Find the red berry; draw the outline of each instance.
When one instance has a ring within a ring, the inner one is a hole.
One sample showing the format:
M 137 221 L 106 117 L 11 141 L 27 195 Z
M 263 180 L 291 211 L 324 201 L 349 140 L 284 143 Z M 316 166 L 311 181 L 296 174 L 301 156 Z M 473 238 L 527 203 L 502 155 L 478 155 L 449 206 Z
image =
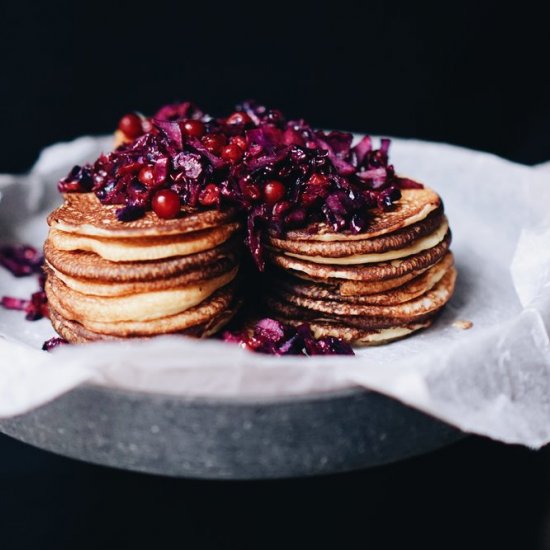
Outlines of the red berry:
M 138 114 L 134 113 L 130 113 L 123 116 L 120 120 L 118 125 L 118 129 L 127 137 L 133 140 L 143 134 L 142 119 Z
M 238 146 L 234 144 L 229 144 L 222 149 L 221 154 L 222 158 L 231 162 L 235 163 L 242 159 L 243 153 L 242 149 Z
M 170 218 L 175 218 L 180 211 L 180 199 L 178 195 L 175 191 L 168 189 L 164 189 L 157 192 L 152 199 L 152 207 L 155 213 L 161 218 L 169 219 Z
M 227 141 L 224 135 L 220 134 L 211 134 L 203 136 L 201 141 L 206 148 L 212 153 L 219 154 L 222 148 L 226 145 Z
M 140 171 L 138 175 L 138 180 L 146 186 L 150 187 L 155 185 L 155 176 L 153 168 L 149 166 L 144 166 Z
M 321 174 L 315 173 L 308 179 L 308 183 L 314 185 L 324 185 L 328 182 L 328 178 L 325 175 Z
M 230 139 L 230 143 L 233 144 L 237 145 L 241 150 L 246 151 L 247 147 L 247 143 L 245 138 L 241 136 L 235 136 L 231 138 Z
M 204 123 L 198 120 L 193 120 L 189 119 L 191 120 L 186 120 L 182 123 L 181 128 L 183 133 L 189 136 L 194 137 L 200 137 L 204 135 L 205 131 L 205 127 Z
M 250 117 L 244 112 L 237 111 L 232 114 L 226 119 L 226 124 L 234 126 L 244 126 L 250 123 L 251 121 Z
M 204 206 L 211 206 L 218 203 L 220 191 L 216 184 L 211 183 L 206 185 L 206 186 L 201 192 L 199 196 L 199 203 Z
M 265 184 L 264 191 L 264 198 L 267 204 L 273 204 L 279 201 L 284 197 L 286 190 L 285 186 L 280 181 L 274 180 L 270 180 Z

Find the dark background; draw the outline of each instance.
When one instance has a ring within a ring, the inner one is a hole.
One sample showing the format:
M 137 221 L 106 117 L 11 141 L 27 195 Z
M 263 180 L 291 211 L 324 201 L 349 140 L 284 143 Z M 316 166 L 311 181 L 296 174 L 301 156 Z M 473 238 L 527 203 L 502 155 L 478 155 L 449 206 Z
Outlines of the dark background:
M 164 102 L 190 98 L 214 114 L 227 113 L 238 100 L 253 97 L 324 127 L 443 141 L 485 150 L 526 164 L 550 160 L 550 36 L 545 15 L 525 1 L 505 8 L 502 3 L 333 2 L 254 3 L 167 2 L 157 1 L 143 5 L 138 2 L 3 2 L 0 6 L 0 118 L 2 122 L 0 172 L 25 172 L 45 145 L 85 134 L 111 132 L 121 114 L 136 109 L 149 114 Z M 546 451 L 538 453 L 474 438 L 427 456 L 363 472 L 315 479 L 261 483 L 222 483 L 163 479 L 89 466 L 45 453 L 0 437 L 0 545 L 1 549 L 74 548 L 316 548 L 324 544 L 334 548 L 550 548 L 550 462 Z

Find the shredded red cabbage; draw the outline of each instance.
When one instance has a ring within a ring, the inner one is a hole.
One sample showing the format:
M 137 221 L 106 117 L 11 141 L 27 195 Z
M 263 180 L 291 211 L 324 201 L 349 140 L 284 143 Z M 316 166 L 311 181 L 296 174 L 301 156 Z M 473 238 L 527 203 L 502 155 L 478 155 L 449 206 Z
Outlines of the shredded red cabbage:
M 30 299 L 25 299 L 6 296 L 2 297 L 0 301 L 0 305 L 6 309 L 24 311 L 26 314 L 25 318 L 30 321 L 35 321 L 43 318 L 44 317 L 49 317 L 47 301 L 46 295 L 44 291 L 40 290 L 31 295 Z
M 22 277 L 42 273 L 43 257 L 35 248 L 27 245 L 2 245 L 0 248 L 0 264 L 11 272 L 15 277 Z
M 247 244 L 259 268 L 264 266 L 260 234 L 267 228 L 280 234 L 291 228 L 305 227 L 314 222 L 326 222 L 336 231 L 358 233 L 368 228 L 369 210 L 376 207 L 388 209 L 399 199 L 401 188 L 423 187 L 416 182 L 397 176 L 388 159 L 390 140 L 384 138 L 379 149 L 374 149 L 371 138 L 367 136 L 352 147 L 352 134 L 334 131 L 329 133 L 314 129 L 303 120 L 286 120 L 280 111 L 249 101 L 237 106 L 236 112 L 226 118 L 212 118 L 189 102 L 164 106 L 152 117 L 143 121 L 144 134 L 122 145 L 108 155 L 102 155 L 91 165 L 77 166 L 57 185 L 62 192 L 94 192 L 103 203 L 122 205 L 117 214 L 121 221 L 129 221 L 141 217 L 151 206 L 153 196 L 159 189 L 169 188 L 177 192 L 183 205 L 202 208 L 224 208 L 231 206 L 240 208 L 248 218 Z M 267 191 L 267 184 L 274 181 L 284 184 L 284 194 L 273 199 Z M 145 183 L 140 174 L 143 168 L 150 168 L 153 174 Z M 188 131 L 194 123 L 195 131 Z
M 43 343 L 42 350 L 45 351 L 50 351 L 55 348 L 61 345 L 67 345 L 68 343 L 65 339 L 58 337 L 53 337 Z
M 259 321 L 255 326 L 251 334 L 247 331 L 237 332 L 225 331 L 222 335 L 223 341 L 235 343 L 251 351 L 267 354 L 278 355 L 354 355 L 352 347 L 338 338 L 332 337 L 315 338 L 308 324 L 303 324 L 295 328 L 270 318 L 266 318 Z

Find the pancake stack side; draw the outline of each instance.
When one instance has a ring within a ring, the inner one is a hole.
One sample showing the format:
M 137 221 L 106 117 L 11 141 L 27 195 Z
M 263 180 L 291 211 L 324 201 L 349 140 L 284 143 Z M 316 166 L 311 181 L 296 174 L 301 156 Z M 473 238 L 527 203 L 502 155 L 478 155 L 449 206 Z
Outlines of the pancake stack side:
M 73 193 L 64 195 L 65 203 L 48 216 L 49 232 L 44 248 L 47 278 L 45 287 L 53 326 L 60 336 L 72 343 L 154 336 L 161 334 L 179 333 L 199 337 L 206 337 L 216 332 L 232 318 L 239 306 L 238 275 L 242 245 L 241 224 L 233 212 L 183 210 L 176 219 L 162 220 L 150 211 L 141 219 L 121 224 L 114 213 L 118 207 L 102 205 L 93 193 Z
M 451 232 L 441 199 L 432 189 L 403 189 L 401 198 L 390 211 L 374 210 L 366 231 L 359 234 L 336 233 L 324 224 L 313 225 L 301 230 L 289 231 L 283 237 L 271 233 L 267 238 L 269 263 L 265 296 L 265 303 L 272 316 L 286 323 L 297 325 L 308 321 L 316 336 L 335 336 L 355 345 L 377 345 L 398 339 L 429 326 L 452 296 L 456 278 L 453 256 L 449 249 L 451 242 Z

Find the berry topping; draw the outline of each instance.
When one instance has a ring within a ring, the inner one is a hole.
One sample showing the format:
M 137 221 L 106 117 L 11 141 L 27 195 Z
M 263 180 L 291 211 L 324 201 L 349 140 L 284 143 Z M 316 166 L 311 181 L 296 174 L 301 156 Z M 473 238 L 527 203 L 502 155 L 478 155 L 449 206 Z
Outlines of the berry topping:
M 220 189 L 216 184 L 210 183 L 202 190 L 199 196 L 199 203 L 204 206 L 209 206 L 218 205 L 220 198 Z
M 140 182 L 144 185 L 149 187 L 155 185 L 155 175 L 153 167 L 149 166 L 145 166 L 139 171 L 138 178 Z
M 163 107 L 152 117 L 144 119 L 133 112 L 122 118 L 119 127 L 130 140 L 107 155 L 102 155 L 92 164 L 76 167 L 57 185 L 61 192 L 94 192 L 102 203 L 120 205 L 116 215 L 121 222 L 135 220 L 152 209 L 161 217 L 174 217 L 182 205 L 194 208 L 238 208 L 247 220 L 247 245 L 259 268 L 263 266 L 263 233 L 266 229 L 281 235 L 289 229 L 324 224 L 336 232 L 359 233 L 368 229 L 371 209 L 390 209 L 400 197 L 402 189 L 423 187 L 415 181 L 398 176 L 388 158 L 390 141 L 383 138 L 377 150 L 367 135 L 354 145 L 352 134 L 335 131 L 328 133 L 314 129 L 303 120 L 286 120 L 282 112 L 250 102 L 244 102 L 227 118 L 212 118 L 188 101 Z M 166 201 L 164 195 L 173 197 Z
M 155 213 L 161 218 L 169 219 L 177 216 L 181 209 L 180 199 L 177 193 L 170 189 L 164 189 L 159 191 L 153 196 L 152 203 L 152 207 Z
M 233 126 L 244 126 L 250 124 L 251 120 L 249 116 L 245 112 L 236 111 L 229 116 L 226 120 L 226 124 Z
M 275 180 L 270 180 L 265 184 L 264 191 L 264 196 L 265 202 L 269 204 L 273 204 L 281 200 L 285 195 L 286 189 L 283 183 L 279 181 Z
M 128 138 L 133 140 L 138 137 L 144 133 L 142 123 L 142 119 L 138 114 L 134 113 L 130 113 L 123 116 L 120 120 L 118 125 L 118 129 Z
M 222 158 L 233 163 L 240 161 L 243 156 L 243 151 L 238 145 L 234 144 L 229 144 L 222 149 L 221 154 Z
M 211 152 L 215 154 L 220 154 L 222 148 L 226 145 L 227 141 L 226 137 L 222 134 L 212 134 L 206 135 L 201 140 L 204 146 Z
M 224 341 L 238 344 L 245 349 L 266 354 L 279 355 L 355 355 L 350 345 L 335 337 L 315 338 L 308 324 L 303 324 L 295 328 L 291 326 L 285 325 L 274 319 L 266 318 L 259 321 L 251 331 L 235 332 L 225 331 L 222 336 Z
M 246 139 L 244 137 L 240 136 L 234 136 L 230 138 L 230 143 L 238 146 L 242 151 L 246 151 L 247 145 Z
M 189 136 L 196 137 L 200 137 L 204 135 L 205 131 L 205 127 L 204 123 L 198 120 L 186 120 L 182 123 L 181 128 L 182 132 Z

